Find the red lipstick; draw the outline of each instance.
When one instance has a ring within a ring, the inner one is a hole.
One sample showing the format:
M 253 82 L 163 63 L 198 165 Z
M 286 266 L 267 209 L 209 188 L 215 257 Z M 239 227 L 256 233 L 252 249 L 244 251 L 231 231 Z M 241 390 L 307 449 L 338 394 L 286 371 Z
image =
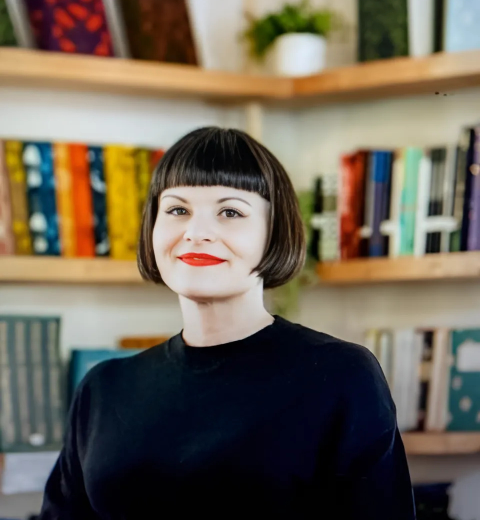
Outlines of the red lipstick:
M 199 253 L 187 253 L 178 257 L 178 258 L 183 261 L 189 265 L 196 266 L 206 266 L 217 265 L 224 262 L 226 260 L 211 255 Z

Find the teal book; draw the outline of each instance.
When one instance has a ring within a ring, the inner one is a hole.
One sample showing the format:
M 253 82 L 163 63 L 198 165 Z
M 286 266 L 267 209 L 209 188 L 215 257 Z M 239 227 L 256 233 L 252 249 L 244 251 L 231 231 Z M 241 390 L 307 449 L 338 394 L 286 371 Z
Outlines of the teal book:
M 70 401 L 75 390 L 88 371 L 100 362 L 108 360 L 128 357 L 143 351 L 145 349 L 126 349 L 122 350 L 104 349 L 84 349 L 78 348 L 71 351 L 69 379 L 69 399 Z
M 409 55 L 408 32 L 407 0 L 358 0 L 358 60 L 362 62 Z
M 0 316 L 0 452 L 55 451 L 61 448 L 63 438 L 65 407 L 63 376 L 59 350 L 60 318 L 40 316 Z
M 423 149 L 412 147 L 405 148 L 404 159 L 404 180 L 401 197 L 400 220 L 400 255 L 413 255 L 414 251 L 415 223 L 417 198 L 417 192 L 418 178 L 420 163 L 423 153 Z
M 464 330 L 452 330 L 451 335 L 451 346 L 452 362 L 450 370 L 447 431 L 480 431 L 480 329 L 466 329 Z

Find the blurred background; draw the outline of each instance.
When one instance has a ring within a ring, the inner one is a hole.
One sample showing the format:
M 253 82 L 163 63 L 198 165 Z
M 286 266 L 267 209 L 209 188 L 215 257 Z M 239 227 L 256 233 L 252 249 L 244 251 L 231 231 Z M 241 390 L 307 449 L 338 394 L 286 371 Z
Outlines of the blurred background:
M 392 391 L 413 477 L 419 519 L 480 520 L 480 30 L 479 0 L 345 0 L 304 2 L 271 0 L 0 0 L 0 518 L 25 519 L 39 513 L 45 482 L 61 446 L 65 417 L 73 390 L 89 368 L 105 358 L 130 355 L 166 340 L 183 328 L 176 293 L 141 281 L 134 261 L 140 220 L 153 168 L 167 148 L 185 133 L 206 124 L 242 128 L 266 145 L 283 162 L 297 191 L 308 236 L 308 258 L 302 274 L 285 286 L 265 294 L 267 309 L 314 329 L 365 345 L 378 357 Z

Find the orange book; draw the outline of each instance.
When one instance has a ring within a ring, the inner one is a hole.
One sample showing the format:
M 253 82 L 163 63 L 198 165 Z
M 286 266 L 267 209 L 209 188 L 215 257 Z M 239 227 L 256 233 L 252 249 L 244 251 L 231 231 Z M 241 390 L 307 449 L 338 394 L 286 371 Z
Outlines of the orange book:
M 76 256 L 81 257 L 95 257 L 95 245 L 93 219 L 93 209 L 88 158 L 88 147 L 84 144 L 69 144 L 71 171 L 72 175 L 73 209 L 75 225 L 75 234 Z
M 61 249 L 61 255 L 67 257 L 76 257 L 76 238 L 75 221 L 73 201 L 73 181 L 72 176 L 69 145 L 65 143 L 54 143 L 54 173 L 56 185 L 56 197 L 57 209 L 59 220 L 59 226 Z
M 152 176 L 154 170 L 158 164 L 158 163 L 165 153 L 166 152 L 162 149 L 155 149 L 157 150 L 152 150 L 150 154 L 150 164 L 151 174 Z

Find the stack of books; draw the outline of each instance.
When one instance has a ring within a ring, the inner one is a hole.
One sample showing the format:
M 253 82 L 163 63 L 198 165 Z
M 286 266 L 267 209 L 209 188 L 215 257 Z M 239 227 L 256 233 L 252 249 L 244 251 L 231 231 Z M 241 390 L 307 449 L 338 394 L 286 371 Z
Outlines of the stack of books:
M 327 232 L 325 208 L 320 206 L 311 222 L 312 227 L 323 231 L 311 248 L 317 251 L 319 260 L 347 260 L 362 257 L 394 257 L 410 255 L 421 256 L 425 254 L 480 250 L 480 126 L 463 128 L 458 145 L 428 148 L 410 147 L 394 150 L 371 150 L 363 149 L 341 155 L 338 180 L 336 222 L 338 233 Z M 325 198 L 325 177 L 316 186 L 316 200 Z M 333 212 L 329 209 L 328 228 L 334 229 Z M 328 241 L 329 255 L 320 254 L 327 246 L 322 243 L 322 237 Z M 338 236 L 338 242 L 332 246 L 332 240 Z
M 468 329 L 448 330 L 443 328 L 433 329 L 372 329 L 366 332 L 365 345 L 377 358 L 388 382 L 397 408 L 398 425 L 401 431 L 480 431 L 480 329 Z
M 163 149 L 152 150 L 130 146 L 108 145 L 103 147 L 77 143 L 73 144 L 7 140 L 0 143 L 0 254 L 35 255 L 59 255 L 67 257 L 82 257 L 109 256 L 115 259 L 130 260 L 135 259 L 141 218 L 147 196 L 153 169 L 163 155 Z

